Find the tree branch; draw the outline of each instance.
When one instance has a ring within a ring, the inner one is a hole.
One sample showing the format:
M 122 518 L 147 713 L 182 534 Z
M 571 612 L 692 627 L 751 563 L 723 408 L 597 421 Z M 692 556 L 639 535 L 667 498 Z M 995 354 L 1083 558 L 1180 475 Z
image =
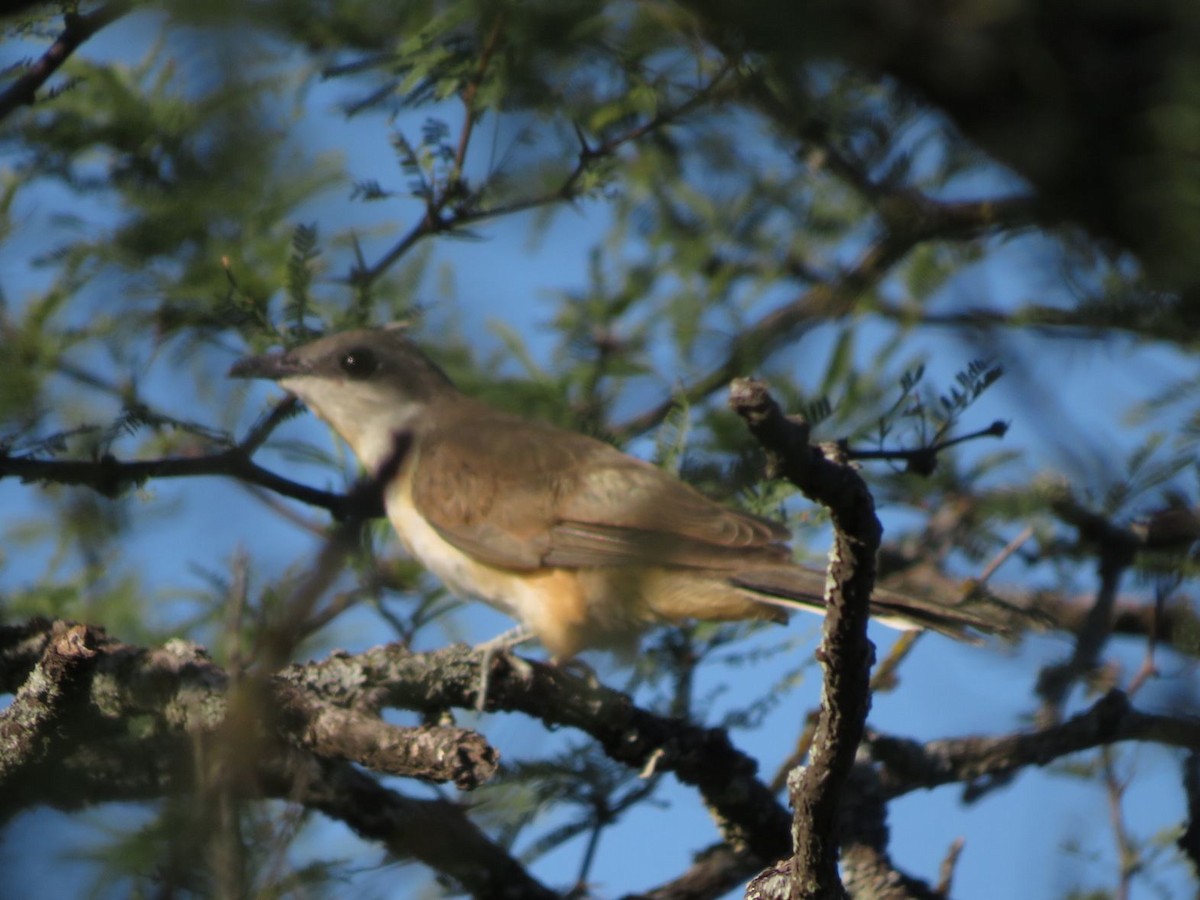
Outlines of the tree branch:
M 103 28 L 129 13 L 133 7 L 131 0 L 113 0 L 84 15 L 68 12 L 64 17 L 64 28 L 55 41 L 38 60 L 25 73 L 0 93 L 0 122 L 21 106 L 31 105 L 35 102 L 37 90 L 53 75 L 79 46 Z
M 1200 750 L 1194 750 L 1183 762 L 1182 782 L 1187 803 L 1187 812 L 1186 827 L 1175 843 L 1190 862 L 1194 875 L 1200 878 Z
M 944 900 L 944 896 L 935 891 L 927 884 L 896 869 L 886 849 L 890 838 L 887 822 L 887 807 L 877 772 L 869 763 L 859 762 L 853 768 L 847 781 L 844 802 L 840 815 L 839 839 L 842 849 L 842 868 L 847 890 L 852 897 L 876 900 Z
M 0 478 L 17 477 L 24 481 L 36 481 L 89 487 L 106 496 L 112 497 L 154 478 L 216 476 L 229 477 L 329 511 L 336 519 L 380 517 L 384 515 L 381 497 L 359 491 L 337 494 L 310 487 L 283 477 L 256 464 L 239 447 L 199 457 L 170 457 L 151 460 L 120 461 L 108 454 L 95 460 L 59 460 L 20 456 L 0 456 Z
M 852 312 L 861 297 L 882 281 L 917 244 L 931 239 L 966 240 L 992 229 L 1018 226 L 1029 219 L 1028 202 L 1024 197 L 985 201 L 940 202 L 907 190 L 892 203 L 895 209 L 885 230 L 862 254 L 854 265 L 836 277 L 811 286 L 796 298 L 739 331 L 722 360 L 678 393 L 610 429 L 619 443 L 657 426 L 680 401 L 692 405 L 715 393 L 752 366 L 758 365 L 781 345 L 793 343 L 812 328 Z
M 1144 713 L 1133 708 L 1124 692 L 1112 690 L 1085 711 L 1064 722 L 1030 732 L 991 737 L 971 737 L 931 741 L 925 744 L 869 730 L 866 739 L 874 758 L 884 766 L 880 776 L 888 799 L 917 790 L 966 781 L 968 800 L 980 794 L 991 779 L 1001 778 L 1030 765 L 1042 766 L 1069 754 L 1121 741 L 1136 740 L 1200 751 L 1200 718 Z
M 79 704 L 86 696 L 92 668 L 97 657 L 89 631 L 81 625 L 59 629 L 52 639 L 44 641 L 44 648 L 18 690 L 12 683 L 3 692 L 16 691 L 12 703 L 0 713 L 0 786 L 14 783 L 26 777 L 28 772 L 43 764 L 49 755 L 57 734 L 66 727 Z
M 354 761 L 376 772 L 417 778 L 436 783 L 452 782 L 461 790 L 471 790 L 490 780 L 498 768 L 498 754 L 480 734 L 468 729 L 438 726 L 404 727 L 389 725 L 378 718 L 358 711 L 341 709 L 318 700 L 291 686 L 278 684 L 272 691 L 272 699 L 277 705 L 278 722 L 288 733 L 297 737 L 299 745 L 324 757 Z
M 579 182 L 599 161 L 610 158 L 623 146 L 667 125 L 688 114 L 706 101 L 731 68 L 727 66 L 717 73 L 710 82 L 685 101 L 655 115 L 594 147 L 581 140 L 581 148 L 573 167 L 556 187 L 543 193 L 521 198 L 490 207 L 482 207 L 480 203 L 487 187 L 486 183 L 472 191 L 467 191 L 461 179 L 455 178 L 427 202 L 425 215 L 372 266 L 351 271 L 347 281 L 360 287 L 370 285 L 423 239 L 490 219 L 522 212 L 575 198 Z M 474 115 L 468 115 L 456 155 L 465 158 L 464 140 L 468 139 Z
M 747 878 L 762 867 L 762 861 L 749 851 L 737 851 L 724 842 L 710 846 L 696 855 L 690 867 L 677 877 L 668 882 L 646 891 L 624 896 L 623 900 L 705 900 L 709 898 L 722 896 L 746 882 Z
M 559 667 L 521 659 L 505 651 L 493 653 L 486 698 L 487 709 L 525 712 L 549 725 L 574 727 L 595 739 L 609 757 L 642 772 L 672 771 L 681 782 L 697 787 L 727 841 L 735 849 L 747 848 L 763 861 L 788 853 L 788 815 L 768 787 L 756 777 L 758 763 L 732 746 L 726 730 L 701 727 L 681 719 L 665 718 L 636 707 L 627 695 L 572 675 Z M 480 682 L 480 666 L 488 654 L 460 645 L 420 654 L 394 644 L 285 669 L 279 676 L 333 704 L 349 708 L 383 704 L 432 713 L 455 707 L 474 709 Z
M 467 790 L 487 781 L 496 770 L 496 752 L 478 735 L 460 728 L 395 727 L 362 709 L 338 709 L 284 681 L 271 678 L 249 679 L 249 688 L 238 695 L 225 672 L 208 659 L 201 647 L 181 641 L 171 642 L 159 650 L 149 651 L 122 644 L 93 627 L 38 620 L 39 635 L 33 640 L 15 628 L 0 633 L 0 691 L 17 691 L 17 700 L 0 715 L 0 788 L 11 789 L 15 779 L 34 762 L 41 765 L 64 752 L 62 747 L 47 748 L 47 743 L 61 740 L 63 697 L 74 697 L 74 714 L 82 721 L 97 717 L 116 722 L 123 717 L 150 716 L 159 721 L 161 728 L 180 734 L 212 734 L 232 718 L 252 723 L 251 731 L 269 731 L 299 747 L 329 757 L 346 759 L 385 772 L 437 782 L 451 781 Z M 252 733 L 233 736 L 250 740 Z
M 908 471 L 923 475 L 931 474 L 935 470 L 938 455 L 951 447 L 970 441 L 986 437 L 1002 438 L 1008 432 L 1008 424 L 1000 420 L 996 420 L 988 427 L 966 434 L 936 442 L 930 446 L 911 449 L 890 449 L 864 450 L 845 446 L 844 451 L 847 459 L 852 461 L 861 460 L 905 461 Z
M 1140 542 L 1131 531 L 1115 526 L 1105 518 L 1083 507 L 1065 492 L 1051 500 L 1051 507 L 1058 516 L 1078 530 L 1081 538 L 1094 546 L 1098 562 L 1099 585 L 1094 602 L 1075 634 L 1075 645 L 1071 658 L 1065 662 L 1045 667 L 1039 675 L 1036 691 L 1044 702 L 1038 714 L 1043 721 L 1058 720 L 1069 689 L 1097 666 L 1103 649 L 1111 633 L 1113 613 L 1122 575 L 1133 563 Z
M 322 661 L 287 667 L 265 682 L 266 697 L 250 706 L 251 714 L 261 717 L 263 707 L 282 710 L 272 726 L 296 746 L 325 753 L 354 754 L 353 759 L 367 765 L 383 754 L 390 769 L 417 755 L 419 766 L 403 774 L 430 779 L 450 776 L 458 783 L 479 784 L 494 767 L 494 754 L 474 744 L 449 759 L 443 756 L 453 737 L 449 731 L 432 740 L 426 730 L 367 725 L 383 705 L 435 713 L 454 707 L 474 709 L 484 653 L 460 645 L 428 653 L 415 653 L 399 645 L 387 645 L 356 654 L 336 654 Z M 718 819 L 724 836 L 734 848 L 747 848 L 762 861 L 787 853 L 788 814 L 756 776 L 757 764 L 732 746 L 726 732 L 656 715 L 636 707 L 628 696 L 572 675 L 555 666 L 520 660 L 504 652 L 495 654 L 488 690 L 488 708 L 526 712 L 553 726 L 572 726 L 594 737 L 610 757 L 639 770 L 673 771 L 682 782 L 696 786 Z M 227 677 L 197 647 L 179 641 L 153 652 L 125 646 L 92 629 L 102 658 L 98 668 L 106 674 L 104 701 L 113 716 L 161 716 L 171 732 L 209 732 L 226 720 Z M 0 691 L 16 690 L 41 658 L 49 641 L 67 625 L 34 619 L 25 625 L 0 627 Z
M 731 387 L 730 405 L 743 417 L 768 454 L 768 471 L 794 482 L 805 495 L 829 508 L 834 527 L 834 546 L 831 551 L 823 637 L 817 655 L 825 679 L 819 716 L 808 765 L 789 778 L 789 793 L 795 810 L 791 880 L 795 896 L 828 898 L 846 895 L 838 874 L 837 818 L 845 783 L 852 768 L 870 704 L 870 671 L 875 651 L 866 634 L 870 598 L 875 582 L 875 559 L 882 533 L 870 492 L 856 471 L 842 458 L 837 446 L 811 447 L 807 422 L 786 418 L 761 382 L 738 378 Z

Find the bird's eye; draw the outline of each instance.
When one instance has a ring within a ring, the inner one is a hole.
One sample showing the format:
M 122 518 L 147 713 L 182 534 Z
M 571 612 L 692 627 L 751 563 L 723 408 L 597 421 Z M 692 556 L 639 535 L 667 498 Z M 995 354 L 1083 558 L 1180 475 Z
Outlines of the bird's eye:
M 366 348 L 357 348 L 344 353 L 339 360 L 340 367 L 351 379 L 360 380 L 370 377 L 378 368 L 378 362 L 374 353 Z

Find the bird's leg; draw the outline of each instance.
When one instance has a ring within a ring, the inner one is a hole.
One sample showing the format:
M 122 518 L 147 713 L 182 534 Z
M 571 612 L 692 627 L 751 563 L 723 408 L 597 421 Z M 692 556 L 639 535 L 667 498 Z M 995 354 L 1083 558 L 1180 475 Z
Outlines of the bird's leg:
M 480 675 L 477 692 L 476 710 L 480 712 L 484 710 L 489 684 L 492 661 L 498 652 L 508 651 L 536 637 L 533 631 L 525 625 L 519 625 L 475 646 L 475 651 L 483 651 L 480 666 Z M 528 664 L 518 658 L 513 658 L 513 665 L 519 670 L 524 669 L 526 674 L 531 671 Z

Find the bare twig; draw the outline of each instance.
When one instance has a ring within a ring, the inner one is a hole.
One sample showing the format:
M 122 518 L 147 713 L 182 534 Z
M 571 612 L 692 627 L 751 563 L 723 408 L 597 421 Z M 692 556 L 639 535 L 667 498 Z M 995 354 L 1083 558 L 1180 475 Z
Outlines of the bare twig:
M 1155 652 L 1163 629 L 1160 624 L 1165 614 L 1169 590 L 1166 583 L 1160 580 L 1155 589 L 1154 605 L 1150 610 L 1151 627 L 1147 635 L 1146 646 L 1141 665 L 1131 680 L 1127 690 L 1132 698 L 1146 682 L 1159 674 L 1156 662 Z M 1178 583 L 1178 579 L 1173 579 L 1174 583 Z
M 621 147 L 671 123 L 688 114 L 708 100 L 730 69 L 726 67 L 719 71 L 710 82 L 676 107 L 665 109 L 641 123 L 595 147 L 581 141 L 581 149 L 574 166 L 557 186 L 547 191 L 489 207 L 478 205 L 487 187 L 486 183 L 472 191 L 464 191 L 462 180 L 455 180 L 443 190 L 437 191 L 427 200 L 425 215 L 369 268 L 357 268 L 347 277 L 350 283 L 361 287 L 372 284 L 419 242 L 434 235 L 459 229 L 475 223 L 522 212 L 575 198 L 580 180 L 601 160 L 612 157 Z M 465 126 L 459 142 L 459 150 L 465 155 L 464 139 L 470 135 Z
M 126 489 L 154 478 L 217 476 L 229 477 L 265 488 L 281 495 L 328 510 L 337 518 L 343 518 L 362 509 L 363 498 L 331 493 L 306 486 L 282 477 L 252 462 L 239 449 L 196 457 L 171 457 L 152 460 L 120 461 L 111 456 L 104 456 L 96 460 L 57 460 L 28 457 L 0 456 L 0 478 L 15 476 L 26 481 L 38 481 L 90 487 L 107 496 L 114 496 Z M 382 501 L 374 508 L 382 515 Z
M 457 146 L 449 181 L 448 189 L 452 190 L 461 183 L 468 149 L 473 131 L 479 112 L 474 102 L 480 85 L 483 81 L 499 42 L 500 36 L 503 32 L 504 14 L 497 15 L 480 53 L 475 75 L 459 94 L 464 108 L 464 119 Z
M 1072 753 L 1121 741 L 1136 740 L 1200 751 L 1200 718 L 1146 713 L 1133 708 L 1124 692 L 1112 690 L 1086 710 L 1066 721 L 1031 731 L 991 737 L 970 737 L 932 741 L 924 744 L 869 730 L 866 740 L 875 759 L 884 765 L 882 779 L 889 797 L 949 783 L 966 782 L 972 796 L 979 794 L 977 786 L 997 777 L 1004 777 L 1032 765 L 1041 766 Z
M 248 458 L 257 452 L 279 425 L 295 414 L 301 405 L 296 395 L 288 394 L 273 403 L 268 413 L 260 418 L 251 428 L 245 437 L 237 446 Z
M 1113 895 L 1114 900 L 1129 900 L 1133 879 L 1143 864 L 1136 842 L 1130 834 L 1125 823 L 1123 805 L 1126 783 L 1117 773 L 1114 747 L 1104 745 L 1100 750 L 1102 776 L 1109 807 L 1109 816 L 1117 851 L 1118 873 L 1118 883 Z
M 986 437 L 1002 438 L 1007 433 L 1008 424 L 998 419 L 984 429 L 937 442 L 931 446 L 912 449 L 889 449 L 869 450 L 846 447 L 845 452 L 849 460 L 875 460 L 902 461 L 906 463 L 909 470 L 918 474 L 930 474 L 935 470 L 937 456 L 948 448 L 970 441 Z
M 981 585 L 986 583 L 1002 565 L 1026 543 L 1033 536 L 1033 526 L 1027 526 L 1003 548 L 987 565 L 975 581 Z
M 1112 620 L 1121 578 L 1133 562 L 1140 541 L 1132 531 L 1114 525 L 1102 516 L 1086 509 L 1065 493 L 1052 502 L 1052 508 L 1064 521 L 1078 529 L 1081 538 L 1096 546 L 1100 583 L 1093 606 L 1088 612 L 1076 634 L 1074 651 L 1069 661 L 1046 667 L 1039 675 L 1037 691 L 1043 702 L 1038 714 L 1042 721 L 1055 721 L 1060 717 L 1062 705 L 1072 685 L 1095 669 L 1112 629 Z
M 947 897 L 951 896 L 954 874 L 960 857 L 965 847 L 965 840 L 960 837 L 954 840 L 948 849 L 939 869 L 939 879 L 934 891 L 941 897 Z

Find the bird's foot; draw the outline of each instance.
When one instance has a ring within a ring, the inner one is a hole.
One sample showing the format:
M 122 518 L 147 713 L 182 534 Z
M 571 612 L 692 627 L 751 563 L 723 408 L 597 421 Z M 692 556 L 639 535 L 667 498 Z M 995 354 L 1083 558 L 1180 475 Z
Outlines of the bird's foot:
M 528 627 L 522 625 L 504 632 L 496 637 L 477 645 L 474 650 L 483 651 L 480 663 L 480 673 L 475 707 L 478 712 L 484 712 L 490 680 L 492 664 L 497 653 L 508 651 L 536 637 Z M 519 674 L 526 675 L 531 674 L 532 670 L 528 663 L 518 657 L 511 657 L 511 662 Z

